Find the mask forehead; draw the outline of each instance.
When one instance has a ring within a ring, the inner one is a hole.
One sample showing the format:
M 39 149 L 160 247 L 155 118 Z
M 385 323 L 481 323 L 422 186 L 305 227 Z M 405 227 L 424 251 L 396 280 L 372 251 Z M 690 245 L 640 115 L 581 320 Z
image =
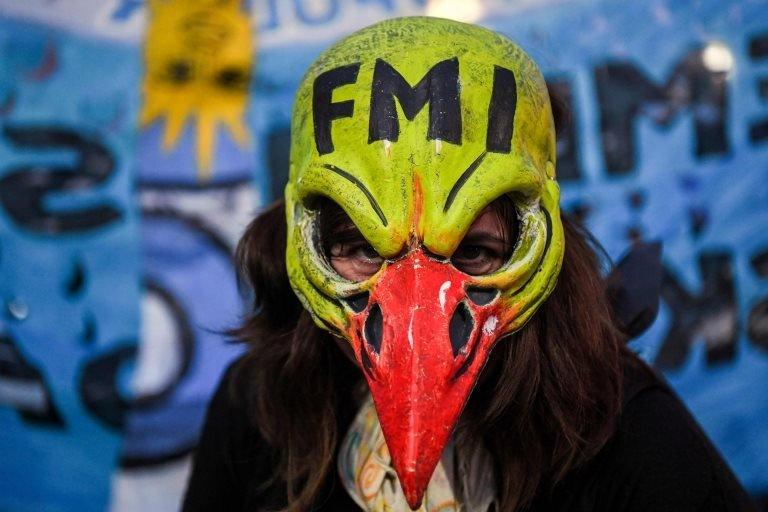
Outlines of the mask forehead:
M 553 124 L 545 83 L 530 58 L 517 46 L 487 29 L 438 19 L 420 18 L 404 23 L 394 20 L 382 23 L 353 35 L 329 50 L 307 72 L 295 102 L 289 186 L 299 202 L 315 195 L 326 195 L 341 205 L 378 252 L 387 258 L 399 254 L 410 239 L 419 238 L 431 252 L 449 256 L 478 212 L 499 195 L 510 192 L 536 201 L 554 170 L 554 139 Z

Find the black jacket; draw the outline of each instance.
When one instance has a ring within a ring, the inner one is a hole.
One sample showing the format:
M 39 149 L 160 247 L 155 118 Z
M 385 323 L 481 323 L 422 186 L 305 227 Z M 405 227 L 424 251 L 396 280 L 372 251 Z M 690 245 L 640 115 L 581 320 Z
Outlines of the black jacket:
M 624 404 L 616 433 L 595 458 L 570 474 L 549 493 L 538 496 L 528 510 L 552 512 L 564 511 L 693 512 L 749 511 L 756 509 L 719 454 L 675 394 L 649 369 L 633 357 L 624 368 Z M 183 508 L 187 512 L 244 511 L 279 510 L 285 503 L 285 487 L 274 485 L 260 492 L 257 484 L 268 480 L 277 457 L 249 422 L 245 408 L 231 399 L 228 390 L 233 374 L 229 368 L 210 404 L 204 429 L 196 452 Z M 348 496 L 334 470 L 313 510 L 330 512 L 361 511 Z M 355 411 L 350 411 L 349 416 L 339 420 L 343 429 L 350 423 Z

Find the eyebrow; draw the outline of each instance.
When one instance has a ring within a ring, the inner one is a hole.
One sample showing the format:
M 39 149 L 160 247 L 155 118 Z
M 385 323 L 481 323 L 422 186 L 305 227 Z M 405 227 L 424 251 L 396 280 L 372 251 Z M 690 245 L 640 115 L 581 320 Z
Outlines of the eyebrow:
M 324 163 L 323 167 L 346 179 L 356 186 L 365 196 L 368 200 L 371 206 L 385 227 L 389 224 L 384 213 L 372 194 L 362 182 L 356 177 L 350 173 L 332 164 Z
M 477 231 L 473 232 L 468 232 L 461 242 L 462 243 L 466 241 L 472 242 L 483 241 L 491 241 L 500 243 L 506 245 L 510 245 L 510 242 L 504 238 L 500 237 L 493 233 L 486 231 Z

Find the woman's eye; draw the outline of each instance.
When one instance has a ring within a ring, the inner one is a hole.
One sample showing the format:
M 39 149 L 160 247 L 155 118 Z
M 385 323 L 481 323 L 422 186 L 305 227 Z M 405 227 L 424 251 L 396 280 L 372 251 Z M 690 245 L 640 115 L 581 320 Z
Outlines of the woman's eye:
M 358 249 L 362 256 L 371 260 L 381 261 L 382 259 L 380 255 L 375 251 L 371 245 L 366 244 Z
M 509 196 L 503 196 L 485 208 L 469 227 L 462 240 L 451 257 L 451 262 L 458 270 L 470 275 L 485 275 L 499 270 L 513 254 L 518 234 L 516 212 Z
M 350 243 L 336 243 L 331 246 L 330 251 L 330 261 L 335 270 L 343 277 L 355 281 L 361 281 L 367 279 L 377 272 L 383 263 L 383 259 L 375 250 L 371 245 L 366 242 L 354 242 Z
M 369 243 L 357 243 L 336 243 L 331 246 L 330 252 L 331 258 L 346 258 L 367 259 L 372 260 L 382 259 Z
M 319 198 L 316 207 L 319 213 L 320 248 L 327 259 L 337 274 L 346 279 L 357 282 L 363 281 L 371 277 L 382 267 L 384 260 L 362 234 L 346 213 L 339 205 L 328 199 Z
M 452 264 L 459 270 L 470 275 L 478 275 L 487 274 L 499 269 L 504 264 L 504 256 L 498 251 L 492 247 L 476 244 L 461 244 L 454 253 L 451 259 Z
M 461 246 L 457 252 L 457 254 L 454 254 L 454 258 L 459 260 L 466 261 L 476 260 L 484 257 L 488 256 L 488 251 L 484 248 L 480 246 L 476 245 L 469 245 L 467 246 Z

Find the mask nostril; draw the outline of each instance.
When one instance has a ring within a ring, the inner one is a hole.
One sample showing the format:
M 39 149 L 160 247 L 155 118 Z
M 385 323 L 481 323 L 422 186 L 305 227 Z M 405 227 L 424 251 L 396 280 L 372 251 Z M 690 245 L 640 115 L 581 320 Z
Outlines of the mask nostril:
M 494 300 L 499 295 L 499 291 L 495 289 L 483 288 L 475 287 L 471 287 L 467 289 L 467 295 L 476 305 L 481 306 L 488 304 Z
M 369 292 L 364 292 L 359 294 L 354 295 L 345 299 L 344 300 L 355 313 L 359 313 L 363 311 L 366 307 L 368 303 L 369 297 Z
M 466 304 L 462 301 L 457 307 L 453 314 L 449 324 L 449 335 L 453 351 L 454 357 L 458 356 L 459 352 L 468 342 L 474 327 L 474 321 Z
M 374 304 L 370 309 L 364 328 L 366 341 L 377 354 L 379 354 L 381 349 L 383 330 L 383 316 L 379 304 Z

